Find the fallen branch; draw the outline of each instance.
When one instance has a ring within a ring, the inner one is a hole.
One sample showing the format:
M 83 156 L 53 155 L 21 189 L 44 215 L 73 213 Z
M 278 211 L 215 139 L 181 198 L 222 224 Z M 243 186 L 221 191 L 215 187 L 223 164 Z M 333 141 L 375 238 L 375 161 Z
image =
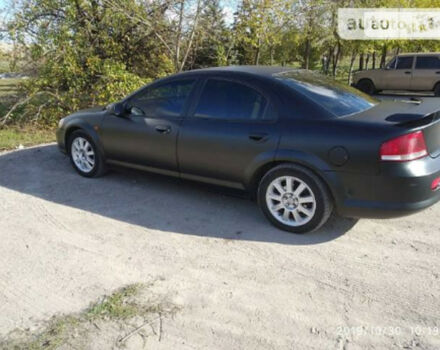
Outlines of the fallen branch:
M 159 336 L 158 340 L 160 343 L 162 336 L 162 318 L 160 312 L 159 315 Z
M 118 343 L 121 344 L 123 343 L 135 334 L 136 334 L 142 329 L 146 326 L 150 325 L 159 319 L 161 323 L 161 319 L 162 317 L 160 313 L 160 315 L 154 319 L 144 323 L 140 326 L 136 328 L 131 332 L 122 338 L 118 340 Z
M 51 96 L 57 99 L 58 100 L 60 100 L 60 97 L 54 93 L 47 91 L 40 91 L 30 95 L 24 99 L 15 103 L 12 107 L 1 120 L 0 124 L 1 126 L 5 125 L 5 124 L 11 115 L 18 107 L 23 105 L 27 103 L 35 97 L 37 96 L 46 94 Z M 39 109 L 38 116 L 40 112 L 40 110 Z

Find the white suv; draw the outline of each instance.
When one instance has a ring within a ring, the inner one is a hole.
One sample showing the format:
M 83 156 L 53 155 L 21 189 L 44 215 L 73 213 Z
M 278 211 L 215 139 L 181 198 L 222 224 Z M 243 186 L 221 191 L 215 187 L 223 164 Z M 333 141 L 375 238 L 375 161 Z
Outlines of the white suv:
M 403 54 L 396 56 L 387 64 L 385 68 L 359 71 L 354 73 L 353 78 L 353 85 L 360 90 L 369 94 L 373 94 L 382 90 L 397 90 L 420 91 L 433 91 L 436 96 L 440 96 L 440 53 L 417 53 L 415 54 Z

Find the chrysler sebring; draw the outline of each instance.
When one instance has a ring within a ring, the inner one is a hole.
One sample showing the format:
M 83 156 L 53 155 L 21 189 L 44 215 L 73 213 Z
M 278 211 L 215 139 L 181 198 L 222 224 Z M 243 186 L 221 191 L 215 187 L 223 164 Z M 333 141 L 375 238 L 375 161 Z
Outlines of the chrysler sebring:
M 142 88 L 120 101 L 107 106 L 80 111 L 60 120 L 57 136 L 59 148 L 69 155 L 73 167 L 81 176 L 94 177 L 104 174 L 108 166 L 118 165 L 247 190 L 254 194 L 262 211 L 274 226 L 295 233 L 314 231 L 325 223 L 334 209 L 341 216 L 384 218 L 402 216 L 425 208 L 440 200 L 440 105 L 432 100 L 392 101 L 380 102 L 352 88 L 340 85 L 320 75 L 308 71 L 279 67 L 238 66 L 196 70 L 177 74 L 157 81 Z

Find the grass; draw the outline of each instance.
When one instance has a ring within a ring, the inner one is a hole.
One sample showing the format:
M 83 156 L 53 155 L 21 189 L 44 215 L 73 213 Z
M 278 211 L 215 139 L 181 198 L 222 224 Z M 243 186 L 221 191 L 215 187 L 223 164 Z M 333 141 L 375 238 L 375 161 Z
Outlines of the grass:
M 142 286 L 139 284 L 132 284 L 103 299 L 102 301 L 94 304 L 86 311 L 85 316 L 89 321 L 100 319 L 110 319 L 114 320 L 117 319 L 122 320 L 132 318 L 138 315 L 151 313 L 159 311 L 155 306 L 149 306 L 145 307 L 134 301 L 133 297 L 139 294 Z
M 103 298 L 99 301 L 92 304 L 89 308 L 78 314 L 55 316 L 51 318 L 39 332 L 34 334 L 29 331 L 17 330 L 12 332 L 7 336 L 5 341 L 0 341 L 0 349 L 23 350 L 53 350 L 61 348 L 82 348 L 83 344 L 80 341 L 86 341 L 92 332 L 96 332 L 98 322 L 116 322 L 121 326 L 128 321 L 139 317 L 145 320 L 147 317 L 155 314 L 160 316 L 174 313 L 177 309 L 174 307 L 166 308 L 164 304 L 160 303 L 145 302 L 141 296 L 144 285 L 138 284 L 132 284 L 115 291 L 110 295 Z M 98 337 L 104 336 L 99 333 Z M 116 327 L 119 329 L 123 327 Z
M 10 72 L 10 59 L 6 57 L 0 57 L 0 73 Z
M 40 128 L 27 126 L 29 127 L 7 127 L 0 129 L 0 151 L 16 149 L 21 145 L 24 146 L 30 146 L 45 143 L 51 142 L 55 141 L 55 130 L 48 130 Z
M 21 81 L 23 81 L 23 79 L 19 78 L 4 78 L 0 79 L 0 97 L 16 94 L 18 90 L 18 86 Z

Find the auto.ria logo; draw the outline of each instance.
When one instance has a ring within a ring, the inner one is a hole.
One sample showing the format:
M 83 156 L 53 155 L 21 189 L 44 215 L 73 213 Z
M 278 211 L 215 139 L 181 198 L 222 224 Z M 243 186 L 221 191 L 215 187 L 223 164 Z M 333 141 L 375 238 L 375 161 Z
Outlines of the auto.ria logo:
M 351 40 L 376 40 L 393 39 L 416 40 L 440 40 L 440 8 L 410 9 L 390 8 L 386 9 L 382 8 L 338 8 L 338 34 L 342 39 Z

